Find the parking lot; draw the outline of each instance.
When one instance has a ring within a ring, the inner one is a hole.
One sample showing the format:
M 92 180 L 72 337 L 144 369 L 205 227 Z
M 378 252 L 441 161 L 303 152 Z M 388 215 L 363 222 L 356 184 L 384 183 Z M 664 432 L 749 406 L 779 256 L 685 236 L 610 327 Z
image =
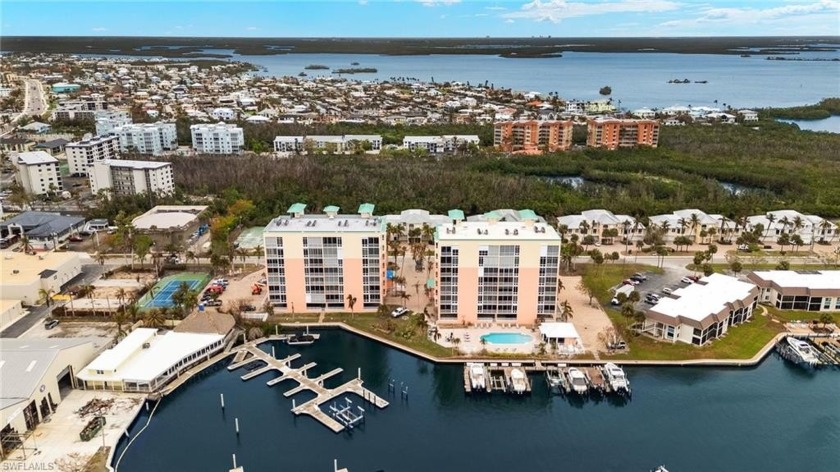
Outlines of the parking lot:
M 663 297 L 669 295 L 663 289 L 675 290 L 688 285 L 681 282 L 682 277 L 691 276 L 695 274 L 685 269 L 681 269 L 664 268 L 662 274 L 647 272 L 642 273 L 648 278 L 635 286 L 635 290 L 640 294 L 640 300 L 635 306 L 636 310 L 644 310 L 649 308 L 653 305 L 645 302 L 645 297 L 649 294 L 654 294 Z

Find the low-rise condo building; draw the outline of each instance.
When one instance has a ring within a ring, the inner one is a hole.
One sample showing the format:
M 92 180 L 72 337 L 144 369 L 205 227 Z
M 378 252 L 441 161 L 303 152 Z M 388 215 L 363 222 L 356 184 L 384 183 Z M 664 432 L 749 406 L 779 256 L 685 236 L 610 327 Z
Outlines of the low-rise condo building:
M 62 180 L 59 169 L 59 161 L 48 153 L 44 151 L 31 151 L 27 152 L 21 152 L 13 161 L 17 169 L 15 177 L 18 183 L 22 186 L 26 193 L 37 195 L 44 195 L 53 192 L 60 192 L 64 190 Z
M 645 226 L 636 219 L 628 215 L 616 215 L 606 209 L 586 210 L 578 215 L 565 215 L 557 218 L 558 228 L 561 228 L 561 233 L 572 235 L 576 234 L 582 238 L 588 235 L 594 236 L 599 243 L 610 244 L 616 241 L 624 241 L 630 243 L 643 239 L 645 232 Z
M 770 304 L 780 309 L 788 309 L 819 312 L 840 311 L 840 270 L 791 271 L 787 270 L 773 270 L 769 271 L 756 271 L 746 275 L 759 289 L 759 300 L 764 303 Z
M 431 154 L 450 153 L 465 149 L 472 145 L 476 146 L 480 144 L 480 138 L 476 135 L 444 135 L 440 136 L 405 136 L 403 140 L 403 148 L 411 151 L 424 150 Z
M 244 145 L 244 136 L 242 128 L 232 124 L 226 124 L 222 122 L 215 124 L 196 124 L 190 126 L 192 138 L 192 146 L 196 153 L 203 154 L 216 154 L 225 155 L 238 154 L 242 152 Z
M 35 211 L 26 211 L 0 222 L 0 236 L 5 240 L 16 240 L 24 235 L 28 238 L 31 248 L 36 251 L 47 250 L 62 246 L 69 238 L 73 234 L 82 229 L 85 223 L 85 218 L 78 216 L 62 215 L 58 213 Z
M 146 123 L 130 124 L 115 128 L 114 132 L 119 138 L 120 149 L 124 152 L 134 152 L 142 154 L 160 155 L 167 151 L 176 151 L 178 146 L 176 124 L 169 122 L 157 122 L 155 123 Z
M 167 195 L 174 192 L 174 180 L 172 170 L 172 164 L 168 162 L 124 160 L 104 160 L 95 163 L 90 170 L 90 181 L 92 193 L 96 194 L 101 190 L 106 190 L 117 196 L 135 195 L 145 193 L 152 193 L 162 195 Z
M 385 219 L 373 215 L 374 205 L 365 203 L 359 207 L 358 214 L 339 214 L 339 208 L 334 206 L 324 208 L 325 214 L 315 215 L 305 214 L 306 205 L 297 202 L 288 209 L 288 215 L 274 218 L 265 229 L 264 240 L 269 300 L 276 308 L 293 313 L 331 311 L 375 311 L 384 301 L 386 273 Z
M 611 150 L 629 147 L 644 146 L 657 147 L 659 136 L 659 122 L 654 120 L 642 120 L 607 118 L 600 118 L 587 120 L 587 146 L 605 148 Z
M 555 316 L 557 308 L 557 287 L 561 238 L 551 226 L 542 222 L 531 210 L 522 210 L 520 221 L 502 221 L 492 212 L 486 215 L 485 221 L 465 221 L 461 210 L 451 210 L 449 214 L 450 223 L 438 226 L 435 238 L 436 250 L 435 279 L 435 306 L 440 324 L 496 323 L 526 325 L 533 325 L 537 319 Z
M 323 152 L 340 154 L 358 152 L 380 152 L 382 145 L 382 135 L 309 135 L 307 136 L 276 136 L 274 140 L 274 150 L 278 153 L 285 154 L 311 152 Z
M 656 215 L 649 217 L 649 231 L 659 231 L 664 242 L 673 242 L 676 237 L 683 236 L 689 237 L 693 241 L 699 243 L 704 241 L 721 240 L 729 241 L 738 237 L 744 230 L 743 224 L 740 225 L 730 219 L 718 214 L 709 214 L 697 209 L 676 210 L 671 214 Z
M 132 124 L 132 119 L 130 115 L 127 111 L 117 110 L 103 110 L 95 112 L 95 120 L 96 134 L 100 136 L 106 135 L 114 133 L 117 128 Z
M 79 176 L 88 175 L 91 166 L 96 162 L 108 159 L 119 159 L 119 138 L 114 135 L 107 135 L 105 136 L 98 136 L 80 141 L 66 144 L 65 150 L 69 166 L 69 172 L 73 175 Z
M 494 124 L 494 146 L 506 152 L 539 153 L 545 151 L 551 152 L 571 149 L 572 144 L 573 128 L 573 121 L 564 121 L 521 120 L 498 122 Z
M 806 215 L 793 210 L 777 210 L 761 215 L 749 216 L 747 220 L 752 231 L 760 224 L 764 229 L 759 239 L 766 242 L 774 242 L 785 233 L 790 236 L 798 235 L 806 245 L 815 242 L 829 243 L 838 236 L 838 226 L 832 222 L 816 215 Z
M 685 287 L 676 290 L 669 296 L 662 299 L 646 311 L 642 329 L 646 333 L 669 342 L 683 342 L 688 344 L 703 345 L 725 334 L 729 328 L 749 320 L 758 301 L 759 289 L 754 285 L 723 274 L 715 273 Z

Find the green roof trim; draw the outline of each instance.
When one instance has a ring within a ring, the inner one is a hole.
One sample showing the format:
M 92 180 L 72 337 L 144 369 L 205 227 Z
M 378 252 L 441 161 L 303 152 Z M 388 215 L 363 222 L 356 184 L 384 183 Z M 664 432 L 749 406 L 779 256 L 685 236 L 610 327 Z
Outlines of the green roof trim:
M 426 288 L 429 289 L 434 289 L 436 285 L 435 279 L 431 278 L 428 278 L 426 282 Z
M 340 211 L 340 207 L 333 205 L 332 205 L 325 207 L 324 210 L 325 213 L 337 213 Z
M 288 208 L 287 213 L 291 214 L 296 213 L 304 213 L 305 209 L 307 205 L 303 203 L 294 203 Z
M 521 220 L 538 220 L 538 217 L 534 211 L 529 209 L 523 209 L 518 212 L 519 216 Z
M 375 205 L 370 203 L 364 203 L 359 206 L 358 211 L 359 214 L 372 214 L 374 213 Z
M 463 211 L 458 209 L 448 210 L 448 215 L 449 219 L 454 220 L 463 220 L 465 219 Z

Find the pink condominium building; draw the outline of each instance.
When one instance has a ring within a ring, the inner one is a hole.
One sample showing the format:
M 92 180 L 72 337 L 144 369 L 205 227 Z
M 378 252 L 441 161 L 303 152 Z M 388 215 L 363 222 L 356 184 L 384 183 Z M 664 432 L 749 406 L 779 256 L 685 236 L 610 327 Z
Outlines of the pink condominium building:
M 358 214 L 343 215 L 335 205 L 324 208 L 325 214 L 305 215 L 306 204 L 296 203 L 287 210 L 288 215 L 276 218 L 266 227 L 264 235 L 269 300 L 278 309 L 289 312 L 351 311 L 350 299 L 355 299 L 352 311 L 375 311 L 384 300 L 386 259 L 384 218 L 373 216 L 374 204 L 364 204 L 359 207 Z
M 440 324 L 459 324 L 493 322 L 526 325 L 533 325 L 538 317 L 554 316 L 557 308 L 557 289 L 561 238 L 555 230 L 530 210 L 519 211 L 514 221 L 503 221 L 499 212 L 490 212 L 478 221 L 465 221 L 461 210 L 451 210 L 449 214 L 450 223 L 438 226 L 435 237 L 437 263 L 435 267 L 435 302 Z

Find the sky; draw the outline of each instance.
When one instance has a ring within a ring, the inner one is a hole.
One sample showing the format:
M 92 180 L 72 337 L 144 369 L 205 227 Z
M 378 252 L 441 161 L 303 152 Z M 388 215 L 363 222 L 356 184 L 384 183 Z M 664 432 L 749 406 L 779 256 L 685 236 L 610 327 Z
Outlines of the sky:
M 141 1 L 115 0 L 0 0 L 0 35 L 83 36 L 334 37 L 519 37 L 543 36 L 564 37 L 840 35 L 840 0 L 449 0 L 151 0 Z

